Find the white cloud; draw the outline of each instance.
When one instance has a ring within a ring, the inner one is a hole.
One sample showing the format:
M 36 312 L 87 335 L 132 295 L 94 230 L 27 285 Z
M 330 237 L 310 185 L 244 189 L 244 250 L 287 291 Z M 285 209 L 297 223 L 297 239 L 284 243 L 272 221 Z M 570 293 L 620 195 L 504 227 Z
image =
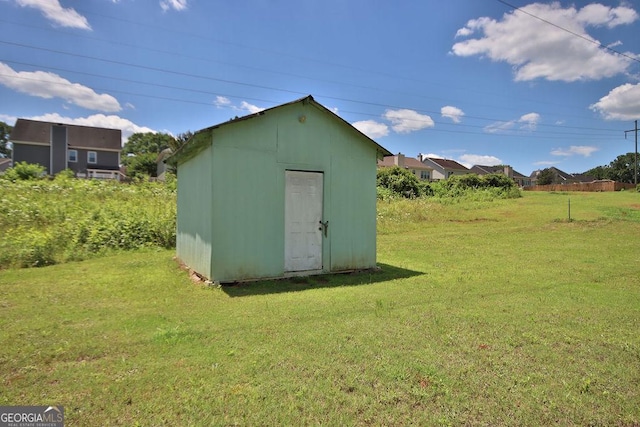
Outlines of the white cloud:
M 434 127 L 434 122 L 430 116 L 421 114 L 414 110 L 406 109 L 400 109 L 398 110 L 388 110 L 384 113 L 383 117 L 391 122 L 393 130 L 398 133 L 408 133 L 420 130 L 426 128 Z
M 534 131 L 537 127 L 538 122 L 539 123 L 540 119 L 540 115 L 537 113 L 529 113 L 519 117 L 521 118 L 517 121 L 520 123 L 524 123 L 524 125 L 520 128 L 522 129 L 530 131 Z
M 507 122 L 496 122 L 486 126 L 484 129 L 485 132 L 490 133 L 504 133 L 509 131 L 514 127 L 515 123 L 515 121 L 509 121 Z
M 234 105 L 232 101 L 228 98 L 223 96 L 217 96 L 213 103 L 218 108 L 227 108 L 236 111 L 247 111 L 251 114 L 257 113 L 264 110 L 266 108 L 256 106 L 245 101 L 243 101 L 238 105 Z
M 214 102 L 214 105 L 219 108 L 229 107 L 232 106 L 231 100 L 229 98 L 222 96 L 216 96 L 216 98 Z
M 78 13 L 72 8 L 64 8 L 60 5 L 59 0 L 15 0 L 17 5 L 24 7 L 30 7 L 39 10 L 47 19 L 60 26 L 63 27 L 75 28 L 87 30 L 92 30 L 86 18 Z
M 147 127 L 137 125 L 129 120 L 115 115 L 96 114 L 87 117 L 73 118 L 62 116 L 57 113 L 50 113 L 39 116 L 29 117 L 29 119 L 36 120 L 77 125 L 109 128 L 122 130 L 123 145 L 133 133 L 144 133 L 151 132 L 156 133 L 157 131 Z
M 259 107 L 249 103 L 245 101 L 242 101 L 240 105 L 240 109 L 248 111 L 252 114 L 257 113 L 264 110 L 266 108 Z
M 186 9 L 187 7 L 188 0 L 161 0 L 160 5 L 163 11 L 167 11 L 171 9 L 173 9 L 177 11 L 181 11 Z
M 613 28 L 619 25 L 625 25 L 633 23 L 634 21 L 638 19 L 638 15 L 632 8 L 621 6 L 622 7 L 613 8 L 600 4 L 593 3 L 584 7 L 577 13 L 576 17 L 579 22 L 589 25 L 599 26 L 604 25 L 609 28 Z
M 418 157 L 423 159 L 426 158 L 432 158 L 443 159 L 446 157 L 437 154 L 431 153 L 423 154 L 425 153 L 420 153 Z
M 514 129 L 520 123 L 519 130 L 530 132 L 535 131 L 540 120 L 541 116 L 537 113 L 532 112 L 521 116 L 519 119 L 507 121 L 496 122 L 485 127 L 484 131 L 488 133 L 501 134 L 516 132 Z
M 494 156 L 486 155 L 464 154 L 459 157 L 460 163 L 469 168 L 475 165 L 491 166 L 503 164 L 502 160 Z
M 606 120 L 633 120 L 640 119 L 640 83 L 638 84 L 625 84 L 610 91 L 609 94 L 603 97 L 596 103 L 590 106 L 592 110 L 600 113 Z
M 553 156 L 563 156 L 567 157 L 571 156 L 578 155 L 586 157 L 589 157 L 593 152 L 598 151 L 598 147 L 588 146 L 571 146 L 567 149 L 556 149 L 550 152 Z
M 623 73 L 630 67 L 631 61 L 627 58 L 602 49 L 597 45 L 519 11 L 505 14 L 501 20 L 486 18 L 470 20 L 464 28 L 458 30 L 457 37 L 467 37 L 477 32 L 481 33 L 480 37 L 457 42 L 452 48 L 452 54 L 460 56 L 485 56 L 496 62 L 506 62 L 514 67 L 516 81 L 528 81 L 540 78 L 555 81 L 597 80 Z M 535 3 L 520 8 L 528 13 L 559 26 L 590 40 L 596 41 L 587 31 L 587 27 L 613 27 L 632 23 L 639 17 L 635 10 L 625 6 L 613 8 L 599 4 L 591 4 L 579 10 L 574 7 L 563 8 L 559 2 L 553 2 L 549 4 Z
M 383 137 L 388 135 L 389 129 L 387 125 L 383 123 L 377 122 L 373 120 L 367 120 L 365 121 L 360 121 L 352 123 L 353 126 L 361 132 L 373 139 Z
M 468 27 L 464 27 L 460 29 L 459 29 L 456 34 L 456 38 L 461 37 L 466 37 L 471 35 L 472 33 L 473 35 L 474 30 Z
M 99 94 L 87 87 L 77 83 L 72 83 L 56 74 L 48 72 L 39 71 L 31 72 L 18 72 L 14 70 L 9 66 L 0 61 L 0 84 L 22 93 L 47 99 L 56 97 L 81 107 L 93 110 L 108 112 L 116 112 L 122 109 L 117 99 L 110 95 L 106 94 Z
M 465 113 L 460 109 L 456 107 L 450 106 L 446 106 L 441 108 L 441 113 L 442 117 L 449 118 L 455 123 L 460 123 L 462 118 L 463 117 Z
M 550 166 L 555 165 L 561 163 L 558 161 L 540 161 L 532 163 L 537 166 Z
M 4 114 L 0 114 L 0 121 L 2 121 L 12 126 L 16 121 L 18 117 Z

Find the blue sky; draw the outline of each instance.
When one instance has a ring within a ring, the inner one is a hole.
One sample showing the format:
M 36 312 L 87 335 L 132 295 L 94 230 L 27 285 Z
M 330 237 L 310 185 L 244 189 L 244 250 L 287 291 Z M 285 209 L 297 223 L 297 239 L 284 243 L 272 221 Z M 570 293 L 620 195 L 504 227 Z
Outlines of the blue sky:
M 19 117 L 122 129 L 125 138 L 133 132 L 166 132 L 174 134 L 198 129 L 310 95 L 391 151 L 411 156 L 423 153 L 456 160 L 467 165 L 509 164 L 524 175 L 552 165 L 568 172 L 582 172 L 634 150 L 633 134 L 623 137 L 640 115 L 640 3 L 635 1 L 565 2 L 542 2 L 486 0 L 416 1 L 326 0 L 322 1 L 256 0 L 237 1 L 187 0 L 0 0 L 0 120 L 11 124 Z

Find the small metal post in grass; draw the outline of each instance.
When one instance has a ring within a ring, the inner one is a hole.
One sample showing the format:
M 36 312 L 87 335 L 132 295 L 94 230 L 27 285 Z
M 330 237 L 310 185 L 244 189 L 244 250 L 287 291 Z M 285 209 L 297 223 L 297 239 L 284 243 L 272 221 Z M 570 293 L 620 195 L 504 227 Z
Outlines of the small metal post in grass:
M 568 221 L 571 222 L 571 207 L 570 198 L 568 198 Z

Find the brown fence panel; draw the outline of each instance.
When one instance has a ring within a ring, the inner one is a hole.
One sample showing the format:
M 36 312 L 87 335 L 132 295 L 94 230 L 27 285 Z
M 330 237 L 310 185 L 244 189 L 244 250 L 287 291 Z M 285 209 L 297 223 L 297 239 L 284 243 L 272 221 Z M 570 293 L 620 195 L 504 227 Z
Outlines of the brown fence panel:
M 599 182 L 581 183 L 561 184 L 539 185 L 524 187 L 524 191 L 530 191 L 565 192 L 569 191 L 590 192 L 619 191 L 625 189 L 634 189 L 636 185 L 628 183 L 623 183 L 611 181 L 597 181 Z

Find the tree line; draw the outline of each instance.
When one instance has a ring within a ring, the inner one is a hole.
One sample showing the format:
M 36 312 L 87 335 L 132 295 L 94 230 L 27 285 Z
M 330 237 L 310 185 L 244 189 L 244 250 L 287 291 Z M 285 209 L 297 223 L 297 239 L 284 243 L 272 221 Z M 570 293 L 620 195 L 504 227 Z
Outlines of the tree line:
M 134 178 L 146 176 L 155 177 L 157 169 L 157 162 L 159 154 L 167 148 L 174 152 L 181 146 L 186 143 L 193 134 L 190 130 L 175 136 L 164 133 L 133 133 L 123 148 L 121 162 L 127 169 L 127 176 Z M 634 171 L 635 153 L 630 152 L 619 156 L 607 165 L 595 167 L 581 174 L 597 179 L 607 179 L 619 182 L 634 183 Z M 11 149 L 9 145 L 9 136 L 12 130 L 12 126 L 0 121 L 0 158 L 11 158 Z M 555 183 L 555 173 L 550 168 L 541 170 L 536 182 L 541 185 Z
M 157 165 L 158 157 L 164 150 L 169 149 L 174 152 L 188 141 L 194 134 L 190 131 L 174 136 L 164 133 L 135 133 L 130 136 L 122 151 L 121 160 L 122 165 L 125 166 L 127 176 L 131 178 L 138 178 L 146 176 L 155 177 L 157 172 Z

